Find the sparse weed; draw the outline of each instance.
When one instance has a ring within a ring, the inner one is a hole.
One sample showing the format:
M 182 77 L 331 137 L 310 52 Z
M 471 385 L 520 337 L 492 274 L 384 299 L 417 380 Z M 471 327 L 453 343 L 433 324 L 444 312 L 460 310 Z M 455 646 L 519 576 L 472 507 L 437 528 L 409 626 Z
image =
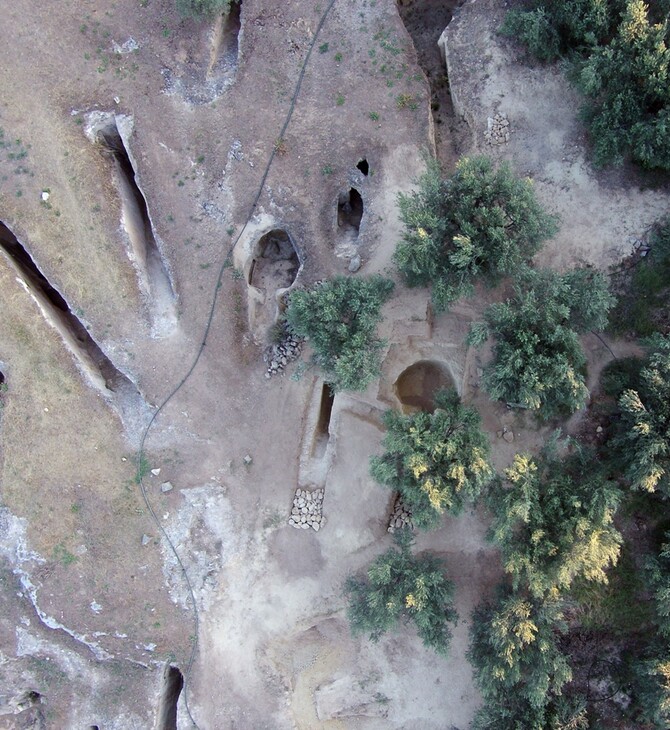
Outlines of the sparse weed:
M 282 138 L 278 138 L 274 144 L 274 153 L 280 156 L 284 156 L 287 154 L 288 150 L 285 140 Z
M 54 559 L 60 562 L 63 566 L 67 567 L 73 564 L 78 558 L 72 553 L 61 543 L 54 546 L 52 554 Z
M 143 478 L 150 472 L 151 468 L 150 463 L 144 451 L 141 451 L 138 456 L 136 473 L 134 479 L 134 483 L 138 485 L 142 482 Z
M 399 110 L 407 108 L 413 110 L 417 109 L 418 105 L 416 101 L 412 95 L 407 93 L 400 93 L 396 98 L 396 105 Z

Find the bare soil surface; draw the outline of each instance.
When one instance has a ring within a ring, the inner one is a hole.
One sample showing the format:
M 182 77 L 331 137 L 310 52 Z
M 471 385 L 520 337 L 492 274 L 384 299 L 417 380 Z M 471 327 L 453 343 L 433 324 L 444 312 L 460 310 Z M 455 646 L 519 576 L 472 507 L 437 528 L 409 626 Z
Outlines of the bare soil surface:
M 389 344 L 380 381 L 361 394 L 336 395 L 326 432 L 320 423 L 322 380 L 311 369 L 297 382 L 287 374 L 266 379 L 263 356 L 278 295 L 295 271 L 295 259 L 265 259 L 250 287 L 250 271 L 263 235 L 280 228 L 290 236 L 299 259 L 296 287 L 346 271 L 360 259 L 360 275 L 388 271 L 400 230 L 395 200 L 422 170 L 422 151 L 435 145 L 447 171 L 460 153 L 480 150 L 507 159 L 535 180 L 540 198 L 563 218 L 563 228 L 538 259 L 559 268 L 581 259 L 605 267 L 667 206 L 667 191 L 644 189 L 624 173 L 594 173 L 588 165 L 574 94 L 555 70 L 521 66 L 512 47 L 494 34 L 502 12 L 492 0 L 464 3 L 448 28 L 449 80 L 457 115 L 453 117 L 435 45 L 456 3 L 408 2 L 399 11 L 393 0 L 336 0 L 310 57 L 290 125 L 278 138 L 325 2 L 243 0 L 236 47 L 234 25 L 180 19 L 167 1 L 62 2 L 58 9 L 18 0 L 2 16 L 7 43 L 0 50 L 0 216 L 112 362 L 136 387 L 144 403 L 131 405 L 95 387 L 4 259 L 0 257 L 0 366 L 7 391 L 0 392 L 0 728 L 153 728 L 166 661 L 185 672 L 194 640 L 198 647 L 186 690 L 192 715 L 200 728 L 466 728 L 480 700 L 465 655 L 470 610 L 499 580 L 498 558 L 485 539 L 487 516 L 475 510 L 418 539 L 418 549 L 439 551 L 454 582 L 459 619 L 448 660 L 429 653 L 407 626 L 376 644 L 350 637 L 344 614 L 342 581 L 392 544 L 386 529 L 393 496 L 368 477 L 368 457 L 380 449 L 382 410 L 400 406 L 393 387 L 403 370 L 422 359 L 441 363 L 465 400 L 478 406 L 501 469 L 517 451 L 537 448 L 548 430 L 486 398 L 478 386 L 485 355 L 463 345 L 469 325 L 499 293 L 486 291 L 435 319 L 425 291 L 398 288 L 381 329 Z M 155 304 L 132 239 L 113 158 L 87 136 L 100 112 L 116 116 L 176 305 L 175 320 L 157 328 Z M 296 487 L 326 489 L 321 530 L 295 530 L 287 521 Z M 482 142 L 488 116 L 505 110 L 513 127 L 510 144 L 493 150 Z M 196 368 L 155 419 L 146 441 L 147 463 L 136 464 L 137 450 L 149 418 L 188 372 L 198 354 L 211 310 L 211 328 Z M 188 571 L 198 610 L 198 631 L 183 574 L 138 490 L 138 465 L 151 507 Z M 338 223 L 338 204 L 354 188 L 361 197 L 362 213 L 355 236 Z M 598 341 L 585 338 L 593 373 L 611 356 Z M 227 252 L 241 232 L 219 290 L 216 279 Z M 272 150 L 277 151 L 259 199 L 256 194 Z M 181 695 L 177 726 L 191 727 Z

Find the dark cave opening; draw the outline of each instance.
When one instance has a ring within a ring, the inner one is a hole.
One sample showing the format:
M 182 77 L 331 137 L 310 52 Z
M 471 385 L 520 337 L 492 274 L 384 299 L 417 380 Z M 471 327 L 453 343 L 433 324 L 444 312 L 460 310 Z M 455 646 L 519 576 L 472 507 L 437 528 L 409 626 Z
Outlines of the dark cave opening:
M 340 194 L 338 201 L 338 227 L 343 228 L 353 228 L 357 234 L 359 231 L 364 211 L 363 199 L 358 190 L 352 188 L 346 193 Z

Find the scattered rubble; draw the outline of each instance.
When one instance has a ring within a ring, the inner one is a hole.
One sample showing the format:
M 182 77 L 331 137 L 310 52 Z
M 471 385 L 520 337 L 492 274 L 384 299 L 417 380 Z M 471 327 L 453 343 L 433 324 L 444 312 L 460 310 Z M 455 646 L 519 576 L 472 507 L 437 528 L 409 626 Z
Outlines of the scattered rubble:
M 510 130 L 509 121 L 506 114 L 502 113 L 498 113 L 493 117 L 488 117 L 487 124 L 487 130 L 484 134 L 485 141 L 490 145 L 500 145 L 509 142 L 510 136 Z
M 303 339 L 297 336 L 285 329 L 284 334 L 280 342 L 269 347 L 264 354 L 263 359 L 268 365 L 265 377 L 269 379 L 274 375 L 283 372 L 288 363 L 293 361 L 299 358 L 302 351 Z
M 294 498 L 290 516 L 287 523 L 297 529 L 301 529 L 306 530 L 311 528 L 318 532 L 325 524 L 325 518 L 322 513 L 324 494 L 324 488 L 313 490 L 297 489 Z
M 409 508 L 404 502 L 401 495 L 397 494 L 389 521 L 388 530 L 389 533 L 393 533 L 397 530 L 407 528 L 414 530 L 414 525 L 411 512 Z
M 505 427 L 501 430 L 498 430 L 496 433 L 497 438 L 501 438 L 508 443 L 512 443 L 514 440 L 514 433 Z

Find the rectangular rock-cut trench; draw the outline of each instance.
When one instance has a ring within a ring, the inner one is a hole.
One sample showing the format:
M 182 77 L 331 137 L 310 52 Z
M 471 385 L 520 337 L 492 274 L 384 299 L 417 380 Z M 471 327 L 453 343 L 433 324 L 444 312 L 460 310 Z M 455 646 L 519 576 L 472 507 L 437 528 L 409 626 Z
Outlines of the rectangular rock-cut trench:
M 9 265 L 20 282 L 36 303 L 45 319 L 59 333 L 66 347 L 70 351 L 79 367 L 93 386 L 118 406 L 121 411 L 128 407 L 136 407 L 144 402 L 139 392 L 130 379 L 117 369 L 94 340 L 83 324 L 73 312 L 62 295 L 47 279 L 26 249 L 18 240 L 10 229 L 0 220 L 0 249 Z
M 110 115 L 109 123 L 97 130 L 97 139 L 111 154 L 115 162 L 116 181 L 121 200 L 122 224 L 130 243 L 133 259 L 137 267 L 141 285 L 147 298 L 155 333 L 160 336 L 165 336 L 176 326 L 177 316 L 174 290 L 156 239 L 150 217 L 146 199 L 137 182 L 136 171 L 118 127 L 114 116 Z

